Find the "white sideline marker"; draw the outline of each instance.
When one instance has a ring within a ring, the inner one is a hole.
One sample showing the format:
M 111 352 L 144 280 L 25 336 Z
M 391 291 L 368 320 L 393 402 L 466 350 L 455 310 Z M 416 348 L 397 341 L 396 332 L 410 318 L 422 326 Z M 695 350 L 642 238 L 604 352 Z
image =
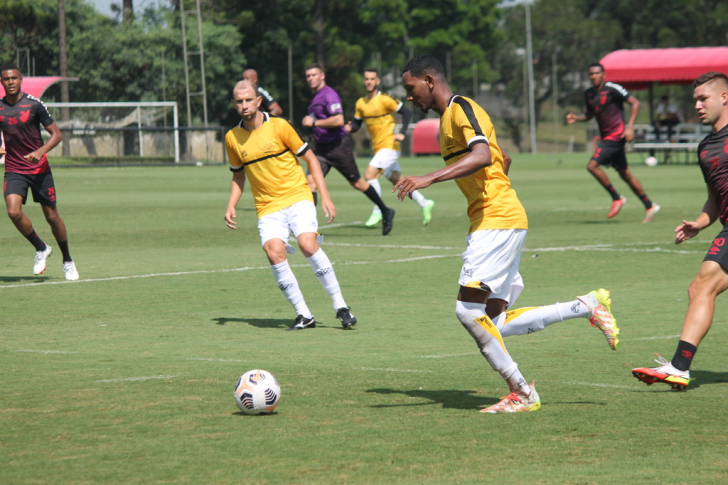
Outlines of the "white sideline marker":
M 629 339 L 632 340 L 653 340 L 668 339 L 672 339 L 680 337 L 680 334 L 675 334 L 677 335 L 660 336 L 646 337 Z
M 421 372 L 430 373 L 434 371 L 424 370 L 403 369 L 383 368 L 371 368 L 363 367 L 358 370 L 366 371 L 389 372 L 396 372 L 415 373 L 419 373 Z
M 419 357 L 421 358 L 429 358 L 436 359 L 445 358 L 456 357 L 465 356 L 480 355 L 480 353 L 476 352 L 472 352 L 468 353 L 451 354 L 433 355 L 429 355 Z
M 16 350 L 12 352 L 30 353 L 51 354 L 78 354 L 82 352 L 72 351 L 49 350 L 37 350 L 23 349 L 21 350 Z
M 172 375 L 162 375 L 158 376 L 154 376 L 136 377 L 127 378 L 107 379 L 94 381 L 97 383 L 109 383 L 128 382 L 132 382 L 152 380 L 170 379 L 176 377 Z
M 0 285 L 0 290 L 5 289 L 64 284 L 76 284 L 96 282 L 117 281 L 146 278 L 195 275 L 200 274 L 212 274 L 258 270 L 269 270 L 269 265 L 237 268 L 209 270 L 186 271 L 112 277 L 91 279 L 81 279 L 77 281 L 68 281 L 64 280 L 8 285 Z M 342 243 L 323 244 L 323 245 L 357 247 L 370 247 L 411 249 L 456 250 L 460 252 L 453 254 L 443 254 L 382 261 L 355 261 L 334 263 L 334 265 L 353 265 L 391 263 L 404 263 L 416 261 L 454 257 L 461 257 L 461 253 L 466 246 L 458 247 L 417 246 L 375 245 L 352 244 Z M 664 249 L 657 247 L 650 249 L 642 249 L 627 247 L 619 248 L 609 244 L 593 245 L 533 248 L 523 248 L 526 253 L 573 251 L 641 252 L 679 254 L 703 254 L 705 251 L 689 251 Z M 290 267 L 308 267 L 308 264 L 297 264 Z

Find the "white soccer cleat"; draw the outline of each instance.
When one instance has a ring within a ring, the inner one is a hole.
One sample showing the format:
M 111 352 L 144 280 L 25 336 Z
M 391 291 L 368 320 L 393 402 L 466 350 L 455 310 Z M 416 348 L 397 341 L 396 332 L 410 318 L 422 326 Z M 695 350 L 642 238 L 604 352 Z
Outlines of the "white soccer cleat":
M 597 289 L 577 298 L 588 307 L 590 313 L 589 318 L 590 324 L 602 331 L 611 349 L 616 351 L 619 341 L 619 335 L 620 331 L 611 310 L 611 305 L 610 292 L 604 289 Z
M 648 223 L 653 221 L 656 214 L 660 211 L 661 207 L 657 204 L 653 204 L 651 208 L 645 210 L 645 217 L 642 222 L 644 223 Z
M 506 413 L 527 412 L 536 411 L 541 409 L 541 404 L 540 397 L 535 389 L 533 381 L 529 386 L 530 388 L 530 394 L 524 397 L 517 392 L 512 392 L 496 404 L 492 406 L 483 409 L 479 412 L 492 414 L 501 413 Z
M 37 251 L 36 254 L 34 263 L 33 274 L 36 275 L 42 274 L 46 268 L 47 259 L 51 256 L 52 252 L 52 247 L 46 244 L 46 248 L 42 251 Z
M 74 281 L 79 279 L 79 274 L 73 261 L 63 262 L 63 271 L 65 275 L 65 279 L 70 281 Z

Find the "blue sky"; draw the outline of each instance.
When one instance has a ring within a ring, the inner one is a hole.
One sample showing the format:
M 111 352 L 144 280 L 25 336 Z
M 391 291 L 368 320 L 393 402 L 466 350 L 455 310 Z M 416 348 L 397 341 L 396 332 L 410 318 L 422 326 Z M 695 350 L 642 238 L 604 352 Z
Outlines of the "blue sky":
M 90 3 L 100 12 L 108 16 L 114 16 L 111 9 L 111 5 L 114 4 L 121 6 L 122 0 L 86 0 Z M 142 11 L 147 7 L 162 3 L 168 3 L 167 0 L 133 0 L 134 10 L 140 12 Z

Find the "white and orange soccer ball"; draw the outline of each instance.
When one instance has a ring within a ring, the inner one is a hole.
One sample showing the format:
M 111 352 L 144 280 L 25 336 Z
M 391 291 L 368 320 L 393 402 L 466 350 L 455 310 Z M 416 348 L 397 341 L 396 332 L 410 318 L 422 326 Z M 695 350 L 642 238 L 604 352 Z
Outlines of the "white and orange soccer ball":
M 234 395 L 236 403 L 243 413 L 253 415 L 272 412 L 279 403 L 281 395 L 281 388 L 276 378 L 270 372 L 259 369 L 255 369 L 247 372 L 241 376 L 235 386 Z

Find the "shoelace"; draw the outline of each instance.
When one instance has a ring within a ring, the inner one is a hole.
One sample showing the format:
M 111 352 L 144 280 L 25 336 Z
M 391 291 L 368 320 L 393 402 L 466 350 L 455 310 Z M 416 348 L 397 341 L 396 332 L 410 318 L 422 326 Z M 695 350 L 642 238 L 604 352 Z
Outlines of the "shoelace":
M 654 354 L 658 357 L 658 358 L 654 360 L 654 361 L 662 366 L 663 365 L 670 364 L 671 362 L 667 360 L 659 354 L 657 353 Z

